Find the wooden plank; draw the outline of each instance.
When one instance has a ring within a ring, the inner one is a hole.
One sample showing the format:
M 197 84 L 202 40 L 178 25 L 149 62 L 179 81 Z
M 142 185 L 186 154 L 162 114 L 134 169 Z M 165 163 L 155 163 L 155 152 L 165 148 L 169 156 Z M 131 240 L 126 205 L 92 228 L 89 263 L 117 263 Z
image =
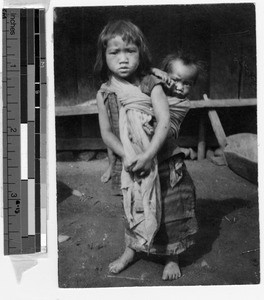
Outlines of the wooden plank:
M 101 138 L 63 138 L 57 138 L 56 141 L 56 150 L 59 151 L 65 151 L 72 150 L 70 151 L 79 150 L 102 150 L 106 149 L 106 146 Z
M 93 105 L 84 105 L 66 106 L 57 106 L 55 109 L 55 111 L 56 117 L 67 116 L 81 115 L 98 114 L 98 112 L 97 105 L 91 104 Z
M 191 103 L 190 109 L 205 108 L 214 108 L 233 107 L 239 107 L 252 106 L 256 106 L 257 104 L 257 99 L 255 98 L 251 98 L 249 99 L 223 99 L 219 100 L 219 99 L 216 100 L 210 99 L 210 101 L 206 102 L 203 100 L 190 101 Z
M 211 100 L 207 102 L 203 101 L 205 100 L 200 100 L 190 101 L 190 108 L 192 109 L 207 108 L 213 108 L 234 107 L 255 106 L 257 105 L 257 101 L 256 97 L 251 99 L 223 99 Z M 86 104 L 71 106 L 57 106 L 55 109 L 55 113 L 57 117 L 66 116 L 81 115 L 98 114 L 98 111 L 97 106 L 94 101 L 96 100 L 92 100 L 88 102 L 93 104 Z
M 208 111 L 208 115 L 211 122 L 212 127 L 218 142 L 221 149 L 225 149 L 224 148 L 227 144 L 226 136 L 220 120 L 216 110 L 212 109 L 209 109 Z M 212 100 L 208 99 L 207 95 L 205 93 L 204 96 L 204 101 L 208 103 L 208 102 L 212 102 Z

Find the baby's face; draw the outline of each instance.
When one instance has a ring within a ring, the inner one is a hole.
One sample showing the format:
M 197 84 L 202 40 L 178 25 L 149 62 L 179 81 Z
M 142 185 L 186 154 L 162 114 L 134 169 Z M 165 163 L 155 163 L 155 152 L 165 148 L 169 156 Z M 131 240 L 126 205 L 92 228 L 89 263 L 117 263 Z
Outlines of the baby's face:
M 197 67 L 194 65 L 185 65 L 182 60 L 178 59 L 171 63 L 171 67 L 169 72 L 168 73 L 174 83 L 171 89 L 172 94 L 177 97 L 179 98 L 183 98 L 187 97 L 190 92 L 193 85 L 194 85 L 197 74 Z

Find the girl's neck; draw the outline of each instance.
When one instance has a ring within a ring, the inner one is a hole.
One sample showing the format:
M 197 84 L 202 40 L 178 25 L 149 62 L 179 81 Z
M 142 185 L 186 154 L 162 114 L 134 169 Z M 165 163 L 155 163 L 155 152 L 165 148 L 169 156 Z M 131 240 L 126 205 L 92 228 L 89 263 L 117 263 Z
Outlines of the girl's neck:
M 132 85 L 139 86 L 140 84 L 140 79 L 135 75 L 131 76 L 128 78 L 121 78 L 114 75 L 111 76 L 115 78 L 118 80 L 122 81 L 126 81 L 132 84 Z

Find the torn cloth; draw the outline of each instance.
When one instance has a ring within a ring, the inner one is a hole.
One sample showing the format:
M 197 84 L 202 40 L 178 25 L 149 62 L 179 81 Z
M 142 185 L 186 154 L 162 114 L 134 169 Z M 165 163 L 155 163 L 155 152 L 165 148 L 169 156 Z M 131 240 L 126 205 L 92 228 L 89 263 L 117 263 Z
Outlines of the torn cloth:
M 133 172 L 127 172 L 123 165 L 121 176 L 121 188 L 123 193 L 125 214 L 127 218 L 128 224 L 133 231 L 142 247 L 150 248 L 155 234 L 159 228 L 161 215 L 161 197 L 157 159 L 153 159 L 150 173 L 145 177 L 138 179 Z M 112 77 L 108 88 L 116 94 L 118 100 L 121 105 L 119 115 L 119 123 L 120 137 L 126 157 L 130 159 L 141 153 L 144 153 L 150 144 L 153 133 L 153 128 L 149 123 L 154 115 L 150 97 L 142 92 L 139 87 L 135 86 L 124 80 L 118 80 Z

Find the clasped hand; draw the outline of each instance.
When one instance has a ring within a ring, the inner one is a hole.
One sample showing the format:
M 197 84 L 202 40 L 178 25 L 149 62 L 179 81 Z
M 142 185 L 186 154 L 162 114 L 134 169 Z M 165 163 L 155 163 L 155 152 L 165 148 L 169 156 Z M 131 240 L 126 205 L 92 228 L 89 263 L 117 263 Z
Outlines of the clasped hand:
M 149 156 L 144 153 L 134 156 L 132 159 L 125 158 L 123 161 L 125 170 L 128 172 L 133 172 L 138 176 L 143 177 L 147 176 L 150 172 L 151 170 L 152 160 Z

